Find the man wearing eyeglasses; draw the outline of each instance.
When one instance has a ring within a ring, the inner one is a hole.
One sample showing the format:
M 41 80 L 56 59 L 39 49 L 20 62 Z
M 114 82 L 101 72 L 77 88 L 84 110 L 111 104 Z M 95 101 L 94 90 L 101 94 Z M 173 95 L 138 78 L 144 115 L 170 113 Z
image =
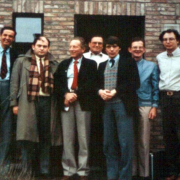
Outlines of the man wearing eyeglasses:
M 84 57 L 90 59 L 95 60 L 97 64 L 98 67 L 100 63 L 105 61 L 109 58 L 108 57 L 106 54 L 102 53 L 103 47 L 103 37 L 99 35 L 96 36 L 94 36 L 92 37 L 90 43 L 89 41 L 89 45 L 90 51 L 83 54 Z
M 91 116 L 91 124 L 92 128 L 91 133 L 91 143 L 94 145 L 90 147 L 90 152 L 91 156 L 90 161 L 91 165 L 94 166 L 103 167 L 105 163 L 105 159 L 104 156 L 99 156 L 99 154 L 103 154 L 103 131 L 102 125 L 103 127 L 102 120 L 102 113 L 100 113 L 99 106 L 98 108 L 97 103 L 95 103 L 95 105 L 93 108 Z M 90 51 L 85 53 L 82 55 L 86 58 L 96 61 L 98 67 L 100 63 L 105 61 L 109 58 L 108 57 L 106 54 L 102 53 L 103 47 L 103 37 L 99 35 L 95 35 L 94 37 L 93 35 L 88 45 L 89 45 Z
M 159 39 L 162 43 L 166 50 L 157 56 L 157 61 L 159 66 L 160 72 L 160 80 L 159 84 L 160 94 L 160 101 L 162 109 L 163 127 L 164 138 L 165 144 L 167 168 L 166 180 L 180 180 L 180 150 L 179 152 L 180 144 L 180 50 L 178 46 L 180 39 L 180 34 L 175 29 L 169 29 L 164 31 L 160 34 Z
M 110 36 L 106 42 L 106 52 L 109 56 L 108 60 L 100 64 L 98 70 L 98 85 L 97 92 L 99 95 L 100 107 L 102 107 L 103 112 L 104 134 L 104 153 L 106 157 L 107 170 L 107 174 L 108 180 L 131 180 L 132 176 L 132 157 L 133 135 L 133 118 L 134 113 L 138 111 L 138 100 L 137 96 L 136 91 L 139 87 L 139 79 L 137 67 L 134 60 L 128 59 L 121 54 L 119 54 L 121 47 L 119 38 L 114 36 Z
M 136 37 L 132 39 L 130 46 L 128 49 L 135 61 L 137 65 L 141 84 L 139 89 L 137 90 L 139 107 L 139 112 L 140 116 L 134 121 L 134 147 L 133 152 L 134 150 L 133 157 L 133 176 L 138 176 L 138 180 L 149 180 L 149 162 L 150 128 L 150 120 L 155 118 L 156 117 L 159 98 L 159 92 L 158 83 L 159 79 L 158 68 L 156 64 L 150 61 L 148 61 L 143 58 L 143 54 L 145 53 L 145 42 L 142 38 Z

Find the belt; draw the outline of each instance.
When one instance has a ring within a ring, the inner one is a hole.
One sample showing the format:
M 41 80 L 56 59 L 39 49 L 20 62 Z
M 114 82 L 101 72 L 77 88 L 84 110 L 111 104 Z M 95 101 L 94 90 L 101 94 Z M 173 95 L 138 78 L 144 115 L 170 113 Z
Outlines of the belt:
M 171 96 L 176 95 L 180 95 L 180 91 L 162 91 L 160 92 L 164 95 Z

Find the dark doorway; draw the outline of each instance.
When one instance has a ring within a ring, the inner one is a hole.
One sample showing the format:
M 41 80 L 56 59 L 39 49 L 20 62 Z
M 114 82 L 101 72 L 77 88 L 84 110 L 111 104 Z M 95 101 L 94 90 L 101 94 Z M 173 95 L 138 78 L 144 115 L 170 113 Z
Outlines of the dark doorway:
M 143 16 L 118 16 L 98 15 L 75 15 L 75 33 L 74 31 L 75 36 L 81 36 L 85 38 L 86 42 L 89 42 L 91 36 L 94 35 L 98 34 L 102 35 L 105 39 L 109 36 L 111 35 L 119 37 L 122 43 L 122 48 L 121 52 L 129 55 L 127 52 L 127 48 L 132 38 L 137 36 L 143 38 L 144 36 L 145 22 L 145 17 Z

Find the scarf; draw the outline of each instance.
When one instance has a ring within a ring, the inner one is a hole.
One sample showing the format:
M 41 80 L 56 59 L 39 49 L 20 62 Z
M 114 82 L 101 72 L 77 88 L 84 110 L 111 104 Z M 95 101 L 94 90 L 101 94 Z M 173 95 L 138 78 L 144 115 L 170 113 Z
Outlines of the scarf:
M 53 75 L 50 69 L 49 63 L 48 56 L 45 57 L 44 62 L 44 70 L 41 72 L 39 73 L 36 61 L 35 56 L 36 55 L 32 54 L 31 67 L 30 65 L 29 76 L 28 93 L 28 101 L 34 101 L 39 95 L 39 91 L 40 87 L 42 87 L 42 91 L 45 93 L 51 94 L 53 92 L 54 84 L 54 80 Z M 42 81 L 40 73 L 44 73 L 44 81 Z

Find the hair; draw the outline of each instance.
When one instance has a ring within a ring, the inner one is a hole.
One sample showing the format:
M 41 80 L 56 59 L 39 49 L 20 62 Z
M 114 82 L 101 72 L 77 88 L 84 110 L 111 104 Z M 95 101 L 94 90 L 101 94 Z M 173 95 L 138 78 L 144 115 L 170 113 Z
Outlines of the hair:
M 174 33 L 175 37 L 176 35 L 176 40 L 179 41 L 180 41 L 180 35 L 178 31 L 174 29 L 168 29 L 166 30 L 160 33 L 162 34 L 159 35 L 159 39 L 162 43 L 163 39 L 163 37 L 165 33 Z
M 139 37 L 133 37 L 129 45 L 129 47 L 131 47 L 133 42 L 142 41 L 143 43 L 144 48 L 145 46 L 145 40 L 143 38 Z
M 108 44 L 112 45 L 116 44 L 120 47 L 121 47 L 121 43 L 118 37 L 114 36 L 110 36 L 106 39 L 105 44 L 106 45 Z
M 80 42 L 81 48 L 85 48 L 86 50 L 86 45 L 85 41 L 83 37 L 76 36 L 76 38 L 75 36 L 72 40 L 71 38 L 71 42 L 73 40 L 79 40 Z
M 90 43 L 94 37 L 99 37 L 103 39 L 103 36 L 98 34 L 94 35 L 90 37 Z
M 42 35 L 37 35 L 39 36 L 36 36 L 32 44 L 33 45 L 35 45 L 36 44 L 38 40 L 42 40 L 42 38 L 45 38 L 48 42 L 48 47 L 50 47 L 50 40 L 46 37 Z
M 1 36 L 3 34 L 4 30 L 12 30 L 14 33 L 16 37 L 16 33 L 17 34 L 14 28 L 10 26 L 6 26 L 2 28 L 1 31 Z

